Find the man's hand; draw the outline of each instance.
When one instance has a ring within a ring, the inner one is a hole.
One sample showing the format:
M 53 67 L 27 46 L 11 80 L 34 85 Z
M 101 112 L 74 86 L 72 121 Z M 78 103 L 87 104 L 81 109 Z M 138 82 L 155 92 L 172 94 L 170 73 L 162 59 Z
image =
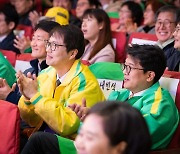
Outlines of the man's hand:
M 38 91 L 38 84 L 37 79 L 35 74 L 32 75 L 29 71 L 27 74 L 27 78 L 20 70 L 17 74 L 16 72 L 17 82 L 18 86 L 20 91 L 22 95 L 24 95 L 25 98 L 28 99 L 32 98 Z
M 10 92 L 15 90 L 16 86 L 16 83 L 13 84 L 12 88 L 9 86 L 5 79 L 0 78 L 0 99 L 2 100 L 6 100 L 6 99 Z
M 84 97 L 82 100 L 82 105 L 76 104 L 76 103 L 68 105 L 68 107 L 72 109 L 77 115 L 81 121 L 84 121 L 85 118 L 89 110 L 89 109 L 86 105 L 86 100 Z

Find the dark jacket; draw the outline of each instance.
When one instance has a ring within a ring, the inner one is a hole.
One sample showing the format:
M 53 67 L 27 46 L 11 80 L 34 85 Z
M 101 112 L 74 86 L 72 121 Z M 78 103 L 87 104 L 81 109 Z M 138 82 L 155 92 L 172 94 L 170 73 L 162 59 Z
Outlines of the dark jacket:
M 171 71 L 177 71 L 177 72 L 179 71 L 180 59 L 180 51 L 178 51 L 178 50 L 174 48 L 174 42 L 173 42 L 169 44 L 165 47 L 163 49 L 164 52 L 166 57 L 168 70 Z
M 10 50 L 18 54 L 20 53 L 19 48 L 18 50 L 15 46 L 14 48 L 14 44 L 13 46 L 14 42 L 15 36 L 13 32 L 12 32 L 10 33 L 9 33 L 5 39 L 1 42 L 0 43 L 0 49 L 6 50 Z
M 30 64 L 32 67 L 24 71 L 24 73 L 26 76 L 29 71 L 31 74 L 36 74 L 37 77 L 38 75 L 38 74 L 40 71 L 48 67 L 48 65 L 47 65 L 45 60 L 41 62 L 43 63 L 40 64 L 40 68 L 41 70 L 39 70 L 38 65 L 38 60 L 36 59 L 33 60 L 32 61 L 31 59 Z M 13 93 L 13 91 L 9 93 L 9 94 L 6 99 L 6 101 L 8 101 L 14 104 L 18 104 L 19 98 L 20 100 L 21 95 L 19 91 L 18 86 L 16 86 L 16 89 Z

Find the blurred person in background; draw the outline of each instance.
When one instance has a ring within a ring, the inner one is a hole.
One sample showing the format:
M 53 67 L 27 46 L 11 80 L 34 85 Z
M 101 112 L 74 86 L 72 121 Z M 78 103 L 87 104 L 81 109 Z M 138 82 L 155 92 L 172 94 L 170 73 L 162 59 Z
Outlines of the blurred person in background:
M 155 15 L 158 9 L 164 5 L 165 4 L 160 1 L 156 0 L 148 0 L 146 3 L 146 7 L 144 11 L 144 18 L 143 25 L 138 28 L 137 30 L 138 32 L 142 32 L 146 33 L 155 34 Z

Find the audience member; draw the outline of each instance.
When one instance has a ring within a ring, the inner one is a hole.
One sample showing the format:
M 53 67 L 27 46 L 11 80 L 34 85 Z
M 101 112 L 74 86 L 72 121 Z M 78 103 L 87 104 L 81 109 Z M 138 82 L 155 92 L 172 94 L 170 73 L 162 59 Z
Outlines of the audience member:
M 142 23 L 143 17 L 143 13 L 142 9 L 139 4 L 138 4 L 133 1 L 126 1 L 128 2 L 124 2 L 121 6 L 121 10 L 120 8 L 119 14 L 120 18 L 119 19 L 119 23 L 115 23 L 111 25 L 111 30 L 114 31 L 120 31 L 125 32 L 129 34 L 137 30 L 137 26 L 138 28 Z
M 31 26 L 31 21 L 29 19 L 29 13 L 34 10 L 34 0 L 14 0 L 13 4 L 14 4 L 15 7 L 17 12 L 18 12 L 19 18 L 19 24 L 29 26 Z
M 169 65 L 171 65 L 169 61 L 171 61 L 171 59 L 169 59 L 170 50 L 173 48 L 174 44 L 173 32 L 175 31 L 176 23 L 177 23 L 177 19 L 180 15 L 180 10 L 173 6 L 163 6 L 157 11 L 156 16 L 155 32 L 158 39 L 158 41 L 157 45 L 162 49 L 163 49 L 165 55 L 167 60 L 167 66 L 170 71 L 171 71 L 175 70 Z
M 75 25 L 79 27 L 81 26 L 81 22 L 77 17 L 73 15 L 71 11 L 72 7 L 72 2 L 74 1 L 70 0 L 53 0 L 52 5 L 53 3 L 53 7 L 58 8 L 56 7 L 61 7 L 67 10 L 69 14 L 68 17 L 69 15 L 68 20 L 69 18 L 69 23 Z M 43 14 L 39 14 L 37 11 L 32 11 L 30 14 L 30 19 L 34 27 L 37 23 L 38 23 L 39 19 L 42 15 Z M 53 11 L 51 7 L 50 9 L 51 9 L 53 13 L 54 9 Z M 62 14 L 58 14 L 55 16 L 60 15 Z
M 103 10 L 105 10 L 107 12 L 119 12 L 121 5 L 123 1 L 124 0 L 100 0 L 100 1 L 102 5 Z
M 84 12 L 88 9 L 99 8 L 101 7 L 101 3 L 97 0 L 79 0 L 77 1 L 76 10 L 76 15 L 81 21 L 83 16 Z
M 46 52 L 47 50 L 46 63 L 51 66 L 42 71 L 37 78 L 33 75 L 29 74 L 27 77 L 20 72 L 17 73 L 18 83 L 19 88 L 23 96 L 21 98 L 18 104 L 20 112 L 22 119 L 26 121 L 30 126 L 34 126 L 38 129 L 40 125 L 41 126 L 40 130 L 47 131 L 59 134 L 63 136 L 68 136 L 72 135 L 76 133 L 80 123 L 79 119 L 76 115 L 76 113 L 66 106 L 75 102 L 81 104 L 82 97 L 88 101 L 87 106 L 90 107 L 97 103 L 97 102 L 105 99 L 96 79 L 90 71 L 88 67 L 84 65 L 78 60 L 82 55 L 84 51 L 84 40 L 83 33 L 76 26 L 70 25 L 68 26 L 59 26 L 54 29 L 50 34 L 50 39 L 46 43 Z
M 137 29 L 138 32 L 142 32 L 147 33 L 155 34 L 155 14 L 159 8 L 163 6 L 165 4 L 160 1 L 156 0 L 148 0 L 146 3 L 146 7 L 144 13 L 144 24 Z
M 175 71 L 180 72 L 180 18 L 179 16 L 177 23 L 177 25 L 173 34 L 174 36 L 175 41 L 174 42 L 174 47 L 170 48 L 168 53 L 166 53 L 166 56 L 168 60 L 167 63 L 168 69 L 171 70 Z
M 9 5 L 11 4 L 7 4 L 3 6 L 0 10 L 0 49 L 9 50 L 10 50 L 16 53 L 20 53 L 20 51 L 13 45 L 14 43 L 15 36 L 13 32 L 13 31 L 16 27 L 18 23 L 18 15 L 14 7 L 15 6 Z
M 179 114 L 174 102 L 169 92 L 161 87 L 158 81 L 163 74 L 166 67 L 166 60 L 163 52 L 160 48 L 156 46 L 146 45 L 133 45 L 127 49 L 127 57 L 125 63 L 123 67 L 124 79 L 124 89 L 117 91 L 112 92 L 109 97 L 109 100 L 113 100 L 126 101 L 141 112 L 146 121 L 151 135 L 152 141 L 152 149 L 161 149 L 166 147 L 170 141 L 178 125 L 179 121 Z
M 114 62 L 115 60 L 115 54 L 114 50 L 112 46 L 112 40 L 110 28 L 110 20 L 106 12 L 101 9 L 89 9 L 87 10 L 86 10 L 83 16 L 82 28 L 81 28 L 84 34 L 84 37 L 87 41 L 88 42 L 85 48 L 85 51 L 81 58 L 82 60 L 86 60 L 90 62 L 92 64 L 96 62 L 103 62 L 101 61 Z
M 137 110 L 126 103 L 113 102 L 107 101 L 108 102 L 99 103 L 92 107 L 81 128 L 79 134 L 76 138 L 75 143 L 71 140 L 58 136 L 52 135 L 54 134 L 44 133 L 40 132 L 33 135 L 29 140 L 27 144 L 23 150 L 22 154 L 31 154 L 29 153 L 37 154 L 46 152 L 56 154 L 69 154 L 67 153 L 76 154 L 86 153 L 89 154 L 115 154 L 113 153 L 120 154 L 147 154 L 150 148 L 150 137 L 147 126 L 144 119 L 138 110 Z M 76 152 L 75 146 L 78 150 Z M 96 126 L 96 129 L 93 127 Z
M 27 75 L 28 73 L 29 72 L 38 76 L 39 72 L 44 69 L 48 67 L 48 66 L 46 63 L 46 57 L 45 40 L 49 40 L 49 34 L 51 30 L 55 27 L 59 25 L 58 23 L 51 21 L 41 21 L 40 23 L 36 25 L 34 33 L 32 39 L 31 44 L 32 50 L 32 54 L 31 54 L 35 59 L 29 62 L 32 67 L 26 70 L 25 70 L 24 74 Z M 0 89 L 0 95 L 1 95 L 0 99 L 5 100 L 14 104 L 18 104 L 18 102 L 21 96 L 18 90 L 14 91 L 6 84 L 4 84 Z

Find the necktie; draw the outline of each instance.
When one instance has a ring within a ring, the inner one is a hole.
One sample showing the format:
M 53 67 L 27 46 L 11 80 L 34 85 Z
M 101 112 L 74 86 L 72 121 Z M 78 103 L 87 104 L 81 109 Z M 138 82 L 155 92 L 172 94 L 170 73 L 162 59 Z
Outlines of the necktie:
M 56 82 L 56 87 L 58 87 L 61 83 L 59 79 L 57 79 Z

